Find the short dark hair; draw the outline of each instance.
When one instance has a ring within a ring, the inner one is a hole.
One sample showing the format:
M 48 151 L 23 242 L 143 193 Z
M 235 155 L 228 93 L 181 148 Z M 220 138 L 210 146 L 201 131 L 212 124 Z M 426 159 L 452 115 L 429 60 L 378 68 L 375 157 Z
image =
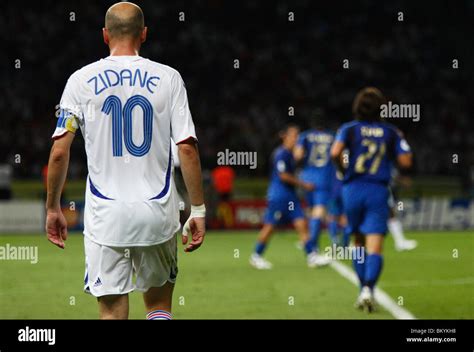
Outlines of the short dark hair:
M 378 88 L 372 87 L 366 87 L 359 91 L 354 99 L 352 107 L 352 111 L 356 119 L 361 120 L 372 121 L 376 121 L 380 119 L 381 105 L 386 103 L 386 98 Z
M 282 140 L 284 138 L 287 133 L 290 129 L 297 129 L 299 132 L 300 128 L 297 124 L 293 123 L 287 123 L 279 132 L 279 136 Z
M 112 7 L 116 6 L 114 5 L 107 11 L 105 18 L 105 26 L 109 33 L 111 37 L 120 38 L 125 37 L 129 37 L 136 38 L 140 36 L 144 28 L 144 15 L 140 7 L 136 6 L 130 7 L 130 11 L 128 11 L 126 15 L 122 15 Z M 118 3 L 117 5 L 126 3 Z

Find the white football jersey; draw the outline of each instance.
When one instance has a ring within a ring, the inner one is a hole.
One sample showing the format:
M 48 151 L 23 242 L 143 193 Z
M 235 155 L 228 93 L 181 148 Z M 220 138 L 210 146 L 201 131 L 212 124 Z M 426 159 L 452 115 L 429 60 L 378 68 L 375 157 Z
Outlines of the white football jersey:
M 93 241 L 103 245 L 120 247 L 155 245 L 166 241 L 179 230 L 179 207 L 173 179 L 172 140 L 177 144 L 189 138 L 196 139 L 195 130 L 188 104 L 186 89 L 179 73 L 170 67 L 138 56 L 110 56 L 77 70 L 68 80 L 60 102 L 60 115 L 53 138 L 57 138 L 69 131 L 74 132 L 79 126 L 84 138 L 89 173 L 87 182 L 84 224 L 84 234 Z

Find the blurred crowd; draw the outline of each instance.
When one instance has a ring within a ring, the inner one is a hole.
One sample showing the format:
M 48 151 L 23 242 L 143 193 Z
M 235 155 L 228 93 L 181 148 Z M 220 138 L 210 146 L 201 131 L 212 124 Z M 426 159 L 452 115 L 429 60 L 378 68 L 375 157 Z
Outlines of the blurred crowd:
M 258 152 L 258 169 L 237 168 L 237 173 L 252 176 L 266 175 L 269 155 L 277 143 L 276 132 L 287 122 L 296 122 L 304 128 L 310 125 L 311 112 L 319 108 L 333 129 L 351 118 L 351 102 L 357 90 L 367 85 L 376 85 L 395 103 L 421 104 L 421 119 L 417 122 L 408 119 L 391 121 L 404 131 L 415 152 L 417 173 L 464 176 L 473 163 L 474 137 L 473 118 L 472 42 L 474 1 L 443 2 L 415 2 L 393 1 L 388 4 L 372 1 L 322 5 L 312 1 L 272 2 L 207 0 L 190 3 L 185 1 L 162 2 L 140 1 L 149 30 L 148 42 L 143 45 L 142 56 L 170 65 L 180 71 L 186 83 L 192 112 L 197 126 L 204 167 L 210 169 L 216 167 L 217 153 L 226 149 Z M 3 122 L 0 131 L 0 163 L 8 162 L 14 166 L 15 177 L 40 177 L 42 166 L 47 162 L 57 105 L 68 76 L 77 69 L 108 54 L 100 36 L 105 11 L 113 2 L 60 2 L 46 1 L 26 7 L 16 3 L 2 4 L 0 31 L 4 48 L 0 53 L 2 75 L 0 107 Z M 83 176 L 87 172 L 81 138 L 75 138 L 70 170 L 71 176 Z M 458 163 L 453 163 L 453 154 L 459 155 Z

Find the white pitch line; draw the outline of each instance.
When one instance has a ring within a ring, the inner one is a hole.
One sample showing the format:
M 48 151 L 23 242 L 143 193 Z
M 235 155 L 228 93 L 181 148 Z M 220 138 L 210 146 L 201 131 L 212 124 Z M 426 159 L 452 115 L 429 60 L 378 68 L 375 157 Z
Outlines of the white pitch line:
M 416 319 L 412 313 L 405 309 L 401 307 L 384 291 L 378 288 L 375 288 L 374 295 L 376 301 L 397 319 L 403 319 L 407 320 Z M 334 261 L 329 265 L 342 276 L 347 279 L 355 285 L 359 287 L 359 281 L 355 273 L 349 268 L 345 265 L 336 261 Z

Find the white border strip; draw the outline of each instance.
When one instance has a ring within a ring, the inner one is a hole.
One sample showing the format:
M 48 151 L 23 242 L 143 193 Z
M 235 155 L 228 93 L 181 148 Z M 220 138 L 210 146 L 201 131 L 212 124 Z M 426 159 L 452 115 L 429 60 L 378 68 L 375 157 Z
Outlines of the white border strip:
M 391 313 L 394 318 L 399 319 L 403 319 L 407 320 L 416 319 L 412 313 L 405 309 L 401 307 L 384 291 L 378 288 L 375 288 L 374 295 L 376 301 L 390 313 Z M 355 273 L 347 266 L 337 261 L 334 261 L 329 265 L 342 276 L 347 279 L 355 285 L 359 287 L 359 281 Z

